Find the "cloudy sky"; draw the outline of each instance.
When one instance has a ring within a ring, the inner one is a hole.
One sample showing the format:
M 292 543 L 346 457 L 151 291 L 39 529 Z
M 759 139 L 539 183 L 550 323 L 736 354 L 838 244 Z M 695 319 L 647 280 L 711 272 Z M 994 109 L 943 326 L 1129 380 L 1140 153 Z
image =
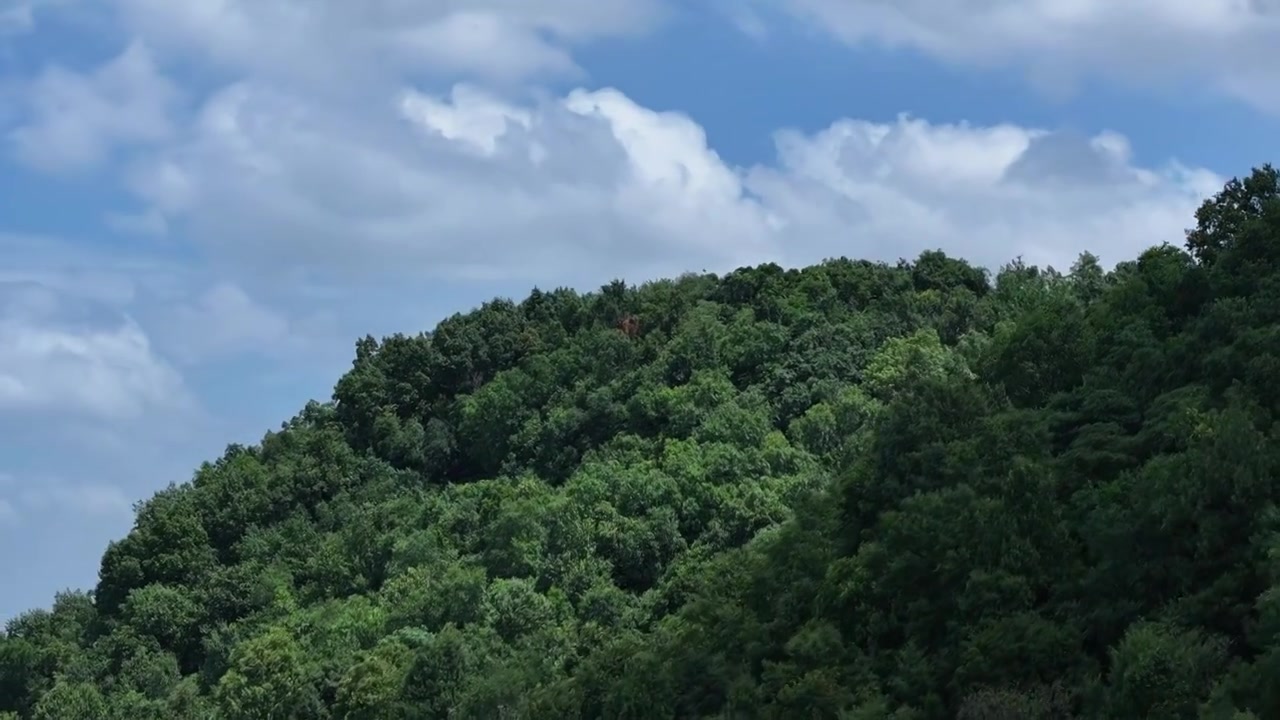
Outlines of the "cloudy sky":
M 1085 248 L 1113 264 L 1156 242 L 1179 242 L 1199 200 L 1228 178 L 1274 158 L 1280 119 L 1280 11 L 1256 0 L 423 0 L 0 0 L 0 618 L 47 602 L 58 588 L 91 586 L 105 543 L 129 529 L 132 504 L 219 454 L 228 442 L 252 442 L 313 398 L 327 398 L 359 335 L 417 331 L 495 295 L 522 297 L 532 285 L 594 288 L 619 275 L 633 281 L 690 270 L 719 271 L 768 260 L 796 266 L 838 254 L 892 260 L 936 247 L 993 267 L 1015 257 L 1065 268 Z

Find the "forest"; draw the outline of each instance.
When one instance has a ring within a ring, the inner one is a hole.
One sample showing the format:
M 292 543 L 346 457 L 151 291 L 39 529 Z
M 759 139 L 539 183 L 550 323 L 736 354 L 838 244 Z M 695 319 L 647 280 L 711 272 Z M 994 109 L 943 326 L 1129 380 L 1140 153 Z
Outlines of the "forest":
M 1086 253 L 1066 272 L 1011 262 L 994 273 L 934 250 L 895 264 L 838 258 L 798 270 L 769 265 L 629 285 L 619 279 L 591 293 L 534 289 L 523 300 L 496 299 L 420 334 L 361 339 L 329 402 L 313 402 L 254 446 L 237 445 L 137 506 L 133 530 L 107 547 L 92 591 L 68 591 L 10 621 L 0 636 L 0 720 L 29 720 L 825 719 L 970 720 L 1280 718 L 1280 175 L 1265 164 L 1202 203 L 1185 236 L 1107 268 Z

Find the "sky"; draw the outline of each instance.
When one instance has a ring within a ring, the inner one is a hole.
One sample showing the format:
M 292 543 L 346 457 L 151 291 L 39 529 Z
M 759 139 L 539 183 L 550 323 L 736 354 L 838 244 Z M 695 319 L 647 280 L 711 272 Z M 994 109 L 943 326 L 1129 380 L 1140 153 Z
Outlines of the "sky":
M 533 286 L 580 288 L 772 261 L 794 267 L 841 255 L 892 261 L 936 248 L 994 269 L 1013 259 L 1065 269 L 1086 249 L 1112 265 L 1163 241 L 1179 245 L 1199 203 L 1229 179 L 1275 158 L 1280 116 L 1280 4 L 1257 0 L 469 0 L 0 0 L 0 619 L 49 603 L 59 589 L 93 587 L 103 549 L 132 526 L 132 505 L 219 455 L 228 443 L 252 443 L 314 399 L 326 400 L 363 334 L 415 333 L 495 296 L 522 298 Z

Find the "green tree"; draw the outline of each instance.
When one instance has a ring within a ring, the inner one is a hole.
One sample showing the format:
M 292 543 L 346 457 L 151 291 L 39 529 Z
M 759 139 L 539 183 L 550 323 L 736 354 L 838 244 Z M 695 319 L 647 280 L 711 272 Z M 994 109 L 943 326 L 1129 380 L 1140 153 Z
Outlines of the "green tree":
M 317 701 L 312 673 L 302 648 L 287 630 L 276 627 L 244 642 L 232 652 L 229 669 L 219 682 L 215 691 L 216 704 L 221 717 L 231 720 L 291 720 L 304 717 L 309 707 Z

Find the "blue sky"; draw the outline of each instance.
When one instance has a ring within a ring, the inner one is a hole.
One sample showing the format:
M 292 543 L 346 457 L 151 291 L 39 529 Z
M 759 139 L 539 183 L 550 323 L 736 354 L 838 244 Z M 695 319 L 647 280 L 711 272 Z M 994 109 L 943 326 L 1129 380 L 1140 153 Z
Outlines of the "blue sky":
M 532 285 L 594 288 L 618 275 L 631 280 L 773 260 L 794 266 L 841 254 L 891 260 L 936 247 L 993 267 L 1016 256 L 1062 267 L 1087 248 L 1111 264 L 1160 241 L 1178 242 L 1199 201 L 1228 178 L 1274 158 L 1280 109 L 1280 18 L 1232 0 L 1169 1 L 1007 0 L 737 0 L 500 0 L 349 3 L 321 0 L 0 0 L 0 578 L 0 619 L 48 602 L 59 588 L 92 586 L 105 543 L 129 529 L 132 503 L 190 474 L 230 442 L 254 441 L 313 398 L 326 398 L 363 333 L 415 332 L 495 295 L 523 296 Z

